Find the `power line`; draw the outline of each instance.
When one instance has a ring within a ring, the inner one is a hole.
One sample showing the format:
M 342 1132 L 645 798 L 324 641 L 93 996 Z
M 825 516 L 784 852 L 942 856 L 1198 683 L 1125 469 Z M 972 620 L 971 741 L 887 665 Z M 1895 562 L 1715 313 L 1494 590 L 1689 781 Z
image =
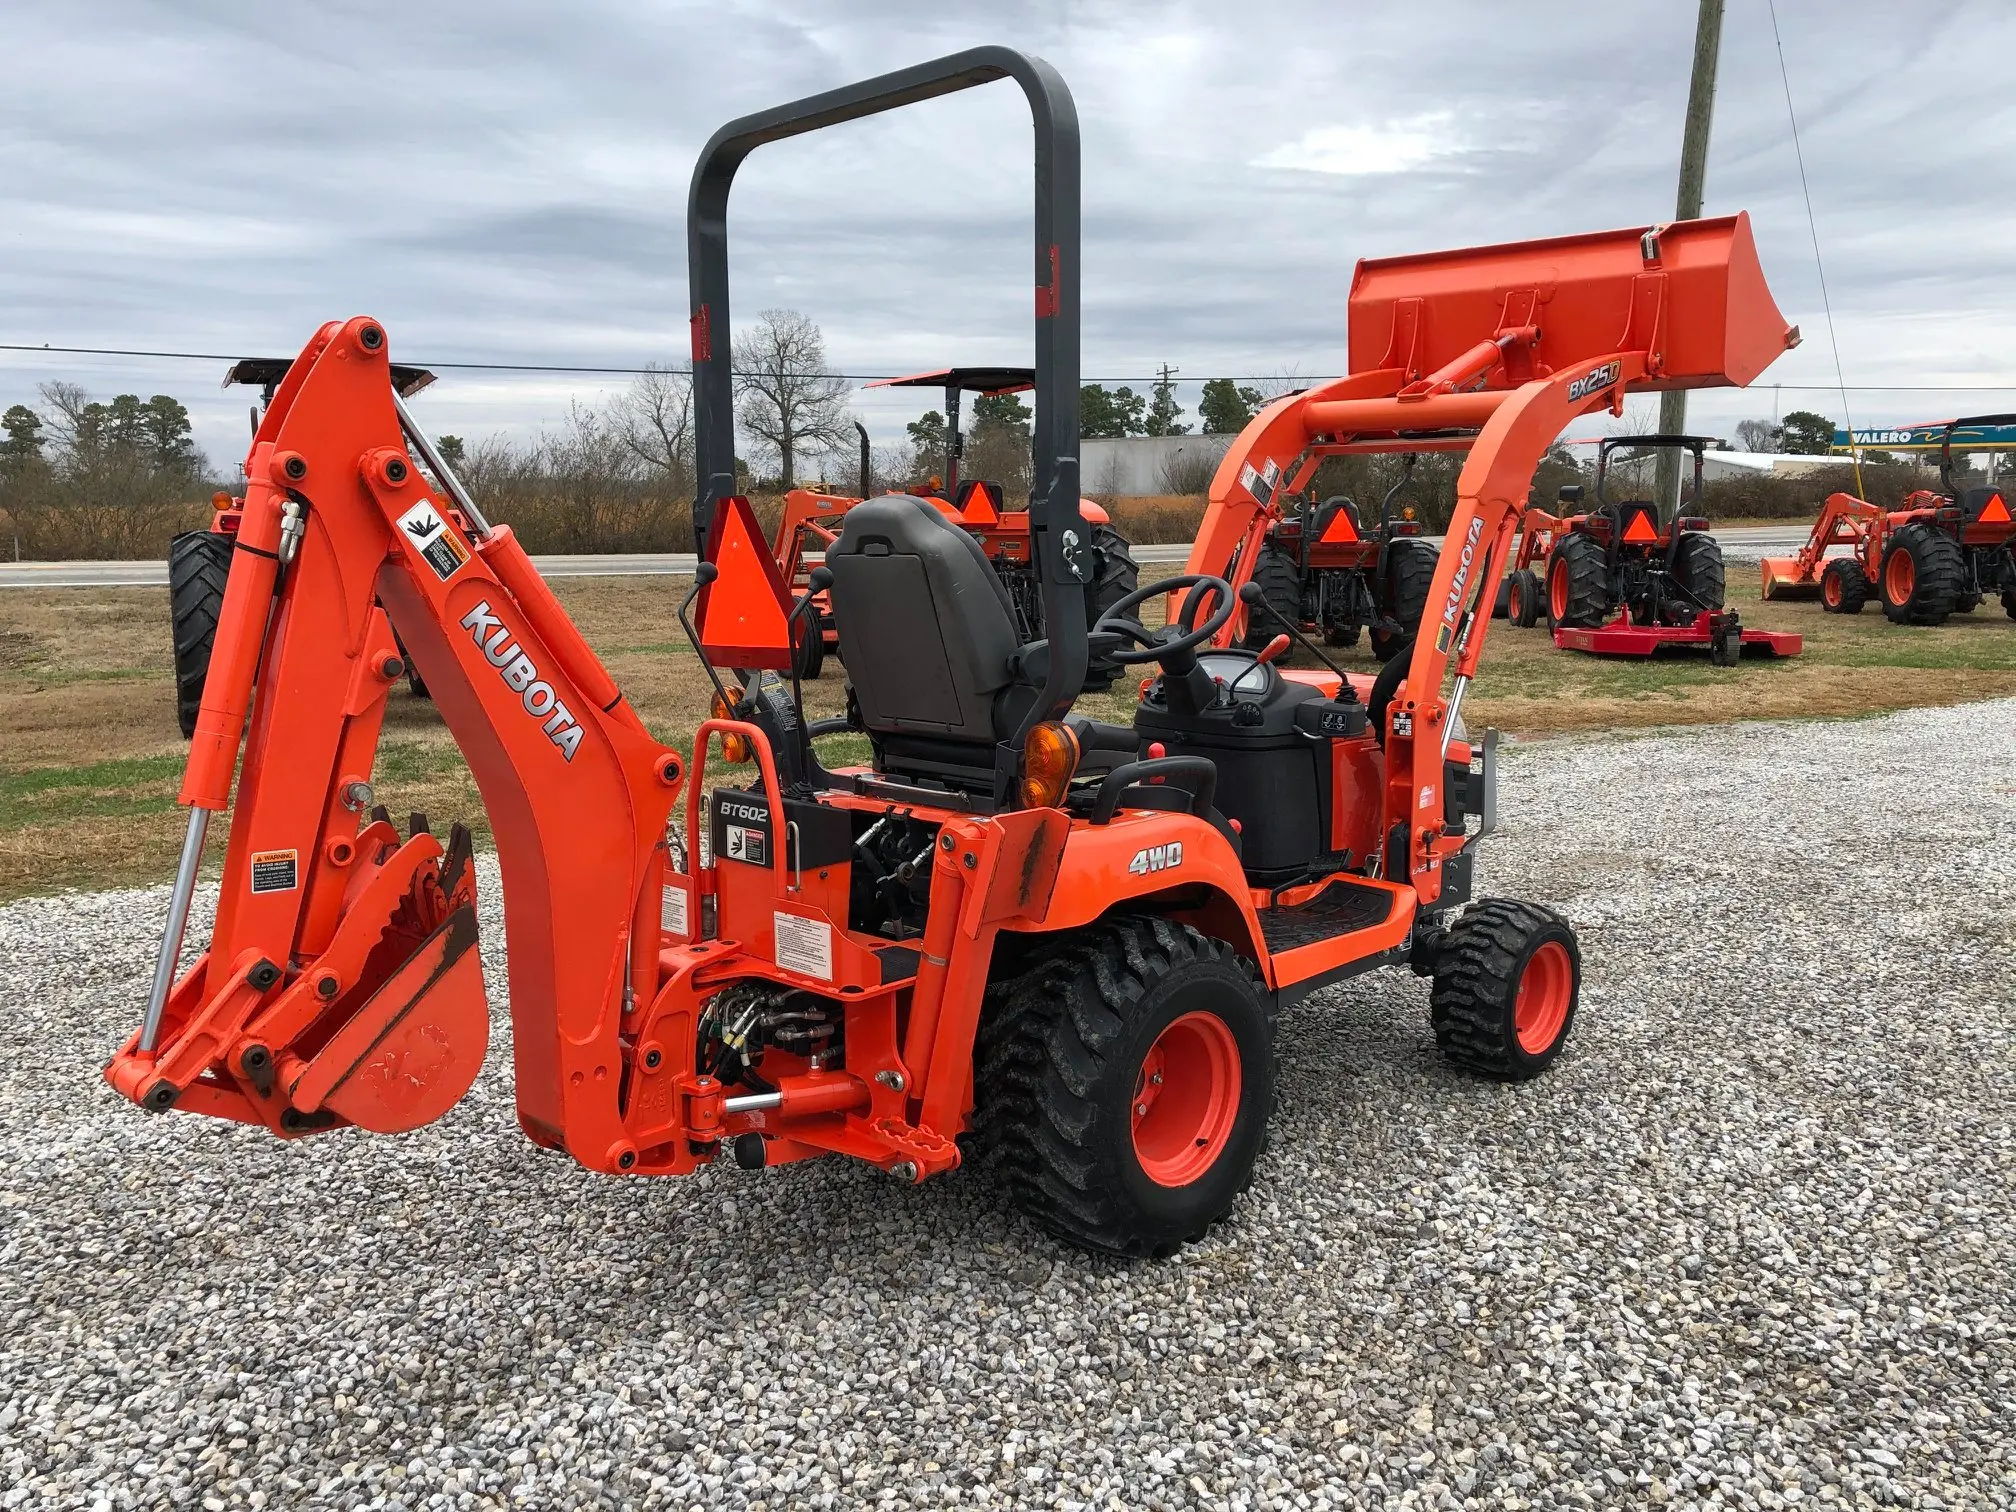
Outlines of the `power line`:
M 1796 160 L 1808 219 L 1823 307 L 1837 373 L 1837 377 L 1858 491 L 1863 491 L 1859 450 L 1853 446 L 1854 428 L 1847 395 L 1848 391 L 1829 297 L 1812 201 L 1789 83 L 1789 78 L 1774 0 L 1767 0 Z
M 1992 384 L 1908 384 L 1874 385 L 1758 383 L 1751 390 L 1771 389 L 1796 392 L 1847 393 L 2016 393 L 2016 380 Z M 0 343 L 0 352 L 96 356 L 232 363 L 242 359 L 243 353 L 236 354 L 15 343 Z M 413 365 L 437 371 L 483 371 L 638 376 L 664 368 L 600 364 L 555 364 L 480 362 L 421 362 Z M 1159 374 L 1084 378 L 1085 383 L 1154 385 Z M 1340 374 L 1296 374 L 1289 380 L 1304 388 L 1345 376 Z M 1285 381 L 1281 373 L 1229 375 L 1230 381 L 1241 383 Z M 870 381 L 906 375 L 898 373 L 842 373 L 830 375 L 852 381 Z

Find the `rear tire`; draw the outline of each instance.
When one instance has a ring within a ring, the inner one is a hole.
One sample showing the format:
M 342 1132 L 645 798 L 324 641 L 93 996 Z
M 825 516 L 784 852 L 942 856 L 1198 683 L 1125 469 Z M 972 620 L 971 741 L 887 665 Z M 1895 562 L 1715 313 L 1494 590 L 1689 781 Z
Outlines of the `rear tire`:
M 1726 572 L 1722 550 L 1718 541 L 1711 535 L 1699 532 L 1682 533 L 1674 563 L 1674 576 L 1678 584 L 1695 602 L 1699 609 L 1718 610 L 1724 608 L 1726 596 Z
M 233 549 L 233 537 L 208 530 L 179 534 L 171 541 L 168 564 L 171 599 L 171 631 L 175 672 L 178 723 L 185 739 L 193 736 L 204 689 Z
M 1894 623 L 1931 626 L 1945 622 L 1964 595 L 1966 584 L 1965 561 L 1959 546 L 1951 537 L 1929 525 L 1920 523 L 1900 527 L 1885 553 L 1879 581 L 1885 615 Z
M 2001 600 L 2006 616 L 2016 621 L 2016 586 L 2002 590 Z
M 1132 916 L 1078 931 L 1033 969 L 991 991 L 977 1053 L 978 1130 L 1016 1204 L 1045 1228 L 1076 1245 L 1130 1257 L 1166 1257 L 1225 1217 L 1250 1182 L 1274 1102 L 1275 1064 L 1271 1013 L 1253 971 L 1229 946 L 1162 918 Z
M 802 635 L 803 639 L 793 647 L 796 674 L 801 682 L 815 682 L 821 677 L 826 654 L 824 635 L 816 613 L 808 610 L 804 625 L 794 628 L 794 633 Z
M 1490 898 L 1471 905 L 1442 938 L 1431 996 L 1431 1022 L 1440 1052 L 1449 1062 L 1477 1074 L 1501 1080 L 1527 1080 L 1542 1073 L 1557 1057 L 1571 1032 L 1579 1003 L 1580 951 L 1572 927 L 1551 909 L 1510 899 Z
M 1130 544 L 1112 525 L 1093 525 L 1091 543 L 1095 563 L 1093 579 L 1086 592 L 1088 629 L 1105 615 L 1109 606 L 1135 591 L 1139 583 L 1139 569 L 1131 554 Z M 1125 669 L 1102 658 L 1094 658 L 1088 666 L 1084 687 L 1093 691 L 1107 690 Z
M 1412 537 L 1395 540 L 1388 549 L 1383 599 L 1379 606 L 1381 620 L 1394 622 L 1398 627 L 1388 631 L 1375 624 L 1370 635 L 1373 653 L 1384 661 L 1396 647 L 1412 642 L 1420 628 L 1439 555 L 1434 546 Z
M 1300 628 L 1303 596 L 1301 579 L 1293 557 L 1270 541 L 1262 544 L 1256 557 L 1252 579 L 1260 588 L 1264 604 L 1271 613 L 1256 612 L 1257 606 L 1249 606 L 1243 644 L 1248 649 L 1260 650 L 1287 627 Z
M 1608 570 L 1603 547 L 1589 536 L 1571 531 L 1560 538 L 1549 557 L 1546 581 L 1549 628 L 1594 628 L 1602 623 L 1610 610 Z
M 1361 638 L 1362 628 L 1359 624 L 1339 624 L 1325 627 L 1323 634 L 1324 645 L 1334 648 L 1346 648 L 1355 647 Z
M 1821 577 L 1821 604 L 1824 612 L 1851 615 L 1859 614 L 1866 603 L 1869 593 L 1869 585 L 1857 558 L 1838 558 L 1828 563 Z
M 1508 580 L 1508 620 L 1516 627 L 1529 628 L 1538 622 L 1544 612 L 1544 587 L 1539 576 L 1529 568 L 1523 568 L 1514 572 Z

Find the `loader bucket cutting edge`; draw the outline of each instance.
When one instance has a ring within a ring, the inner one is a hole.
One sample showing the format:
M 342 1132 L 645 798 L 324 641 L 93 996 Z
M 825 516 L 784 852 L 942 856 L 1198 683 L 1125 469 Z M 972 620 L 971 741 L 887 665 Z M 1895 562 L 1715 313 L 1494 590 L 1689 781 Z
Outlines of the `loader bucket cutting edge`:
M 1802 579 L 1797 561 L 1793 559 L 1767 559 L 1761 562 L 1762 598 L 1768 601 L 1789 601 L 1812 600 L 1819 598 L 1821 590 L 1818 581 Z

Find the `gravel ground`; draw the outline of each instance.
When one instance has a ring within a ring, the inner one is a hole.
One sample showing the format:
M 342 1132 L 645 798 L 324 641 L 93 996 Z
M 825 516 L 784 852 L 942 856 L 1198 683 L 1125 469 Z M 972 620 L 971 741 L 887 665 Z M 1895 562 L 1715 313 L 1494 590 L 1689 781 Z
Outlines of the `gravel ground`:
M 1588 967 L 1576 1044 L 1549 1079 L 1513 1089 L 1458 1078 L 1433 1057 L 1423 984 L 1405 975 L 1368 978 L 1288 1016 L 1279 1135 L 1236 1219 L 1175 1262 L 1127 1265 L 1084 1258 L 999 1210 L 985 1183 L 959 1175 L 911 1192 L 841 1162 L 672 1182 L 595 1178 L 519 1138 L 500 1050 L 473 1095 L 440 1125 L 397 1141 L 348 1135 L 292 1146 L 192 1117 L 149 1118 L 112 1099 L 96 1068 L 136 1018 L 165 895 L 161 890 L 20 902 L 0 916 L 0 1507 L 1169 1506 L 2016 1505 L 2015 1148 L 2016 702 L 1804 727 L 1760 726 L 1528 748 L 1507 764 L 1508 829 L 1490 848 L 1490 888 L 1556 903 L 1580 926 Z

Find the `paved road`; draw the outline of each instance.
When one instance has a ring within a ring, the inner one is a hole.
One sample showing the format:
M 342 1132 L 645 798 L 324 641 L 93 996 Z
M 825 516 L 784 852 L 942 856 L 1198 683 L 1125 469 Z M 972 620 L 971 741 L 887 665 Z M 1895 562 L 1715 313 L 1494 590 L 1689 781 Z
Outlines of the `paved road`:
M 167 582 L 165 564 L 156 561 L 0 562 L 0 588 L 52 588 L 162 586 Z M 681 575 L 691 573 L 696 558 L 690 553 L 540 556 L 532 558 L 543 575 L 550 578 L 624 576 Z M 1806 539 L 1807 528 L 1774 526 L 1718 531 L 1728 556 L 1749 560 L 1762 556 L 1795 551 Z M 1161 566 L 1181 565 L 1190 549 L 1184 545 L 1144 545 L 1133 548 L 1137 562 Z

